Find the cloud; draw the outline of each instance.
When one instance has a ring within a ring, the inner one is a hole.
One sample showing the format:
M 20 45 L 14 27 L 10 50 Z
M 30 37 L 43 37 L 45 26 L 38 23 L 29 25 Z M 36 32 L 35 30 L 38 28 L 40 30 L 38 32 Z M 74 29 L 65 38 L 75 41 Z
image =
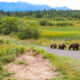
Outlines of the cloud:
M 13 2 L 19 2 L 17 1 L 28 2 L 34 4 L 44 4 L 54 7 L 62 7 L 66 6 L 72 9 L 76 9 L 80 10 L 80 0 L 6 0 L 8 1 L 4 0 L 0 0 L 0 1 Z

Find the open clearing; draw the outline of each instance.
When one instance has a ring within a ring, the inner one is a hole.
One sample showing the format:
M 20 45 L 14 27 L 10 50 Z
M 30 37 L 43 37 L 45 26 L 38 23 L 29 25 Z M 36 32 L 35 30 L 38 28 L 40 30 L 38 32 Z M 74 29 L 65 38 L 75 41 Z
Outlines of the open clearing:
M 57 76 L 57 73 L 55 68 L 53 69 L 49 61 L 50 60 L 45 59 L 41 56 L 40 55 L 34 56 L 33 57 L 32 52 L 30 52 L 29 55 L 25 54 L 20 56 L 20 57 L 15 60 L 16 61 L 11 63 L 4 67 L 7 68 L 9 71 L 10 72 L 15 74 L 11 74 L 13 75 L 9 77 L 12 78 L 20 80 L 46 80 L 54 78 Z

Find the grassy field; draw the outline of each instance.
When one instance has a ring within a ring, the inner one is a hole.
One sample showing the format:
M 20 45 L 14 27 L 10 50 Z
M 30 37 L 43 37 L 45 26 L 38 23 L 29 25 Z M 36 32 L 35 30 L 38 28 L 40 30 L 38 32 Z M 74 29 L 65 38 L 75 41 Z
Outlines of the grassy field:
M 31 26 L 36 27 L 36 25 L 39 29 L 41 34 L 41 37 L 39 39 L 35 40 L 36 39 L 25 40 L 25 43 L 27 41 L 30 45 L 30 43 L 33 44 L 45 46 L 50 46 L 50 44 L 54 43 L 59 44 L 60 43 L 64 43 L 69 46 L 71 43 L 76 42 L 80 43 L 80 20 L 70 20 L 60 21 L 56 21 L 52 19 L 50 20 L 51 19 L 46 19 L 32 18 L 27 18 L 23 17 L 25 18 L 20 18 L 28 25 L 26 26 Z M 40 25 L 40 21 L 42 21 L 43 20 L 47 20 L 47 22 L 50 22 L 54 25 L 48 26 L 50 25 L 46 25 L 44 26 Z M 61 26 L 57 25 L 59 26 L 53 24 L 59 24 L 57 23 L 65 24 L 63 23 L 68 23 L 66 24 L 70 23 L 74 24 L 72 26 L 68 26 L 67 24 L 67 26 L 65 25 Z M 13 37 L 11 36 L 15 37 L 17 36 L 11 35 L 9 36 Z
M 56 67 L 56 71 L 60 73 L 59 74 L 57 78 L 51 80 L 80 80 L 80 68 L 79 64 L 80 66 L 80 61 L 79 60 L 71 59 L 72 58 L 58 56 L 48 53 L 41 49 L 34 47 L 26 45 L 21 44 L 23 43 L 18 44 L 14 43 L 8 40 L 8 44 L 6 39 L 5 43 L 4 44 L 4 40 L 0 38 L 2 42 L 0 43 L 3 45 L 0 45 L 0 80 L 3 80 L 11 76 L 12 74 L 3 68 L 3 66 L 12 62 L 14 62 L 15 58 L 19 56 L 20 54 L 24 54 L 26 52 L 31 50 L 37 54 L 38 55 L 43 55 L 45 59 L 49 59 L 53 66 L 54 67 Z M 11 79 L 9 80 L 13 80 L 15 79 Z M 6 38 L 4 37 L 3 37 L 4 39 Z
M 23 40 L 17 39 L 14 35 L 14 38 L 11 38 L 12 36 L 13 35 L 7 36 L 0 35 L 0 80 L 5 80 L 5 78 L 10 76 L 11 74 L 7 71 L 9 70 L 4 70 L 3 66 L 10 63 L 14 61 L 16 57 L 17 57 L 21 54 L 23 54 L 28 51 L 31 50 L 34 52 L 36 52 L 38 54 L 43 55 L 45 59 L 49 59 L 53 66 L 53 67 L 55 66 L 56 67 L 56 71 L 60 72 L 59 78 L 58 76 L 56 79 L 51 79 L 54 80 L 80 80 L 80 62 L 79 60 L 71 59 L 72 58 L 58 56 L 46 53 L 45 51 L 38 48 L 33 47 L 30 45 L 34 44 L 32 45 L 50 46 L 50 44 L 55 43 L 58 45 L 58 44 L 63 43 L 67 45 L 67 50 L 68 48 L 68 46 L 72 43 L 76 42 L 80 43 L 80 23 L 79 19 L 78 21 L 70 21 L 70 23 L 73 23 L 73 26 L 53 26 L 55 25 L 51 26 L 41 26 L 39 23 L 40 19 L 29 19 L 23 18 L 24 22 L 27 22 L 25 23 L 29 25 L 38 26 L 39 28 L 41 33 L 41 37 L 40 38 L 36 40 L 34 39 Z M 49 20 L 48 18 L 48 20 L 54 24 L 57 24 L 61 22 L 59 21 Z M 23 44 L 20 42 L 18 41 L 22 41 L 23 43 Z M 60 23 L 66 22 L 64 21 Z M 15 79 L 11 79 L 9 80 L 13 80 Z M 68 20 L 67 22 L 69 22 Z M 9 40 L 6 40 L 7 39 Z
M 80 20 L 70 20 L 60 21 L 56 21 L 52 19 L 48 19 L 42 18 L 44 19 L 39 19 L 35 18 L 34 20 L 34 18 L 30 19 L 31 18 L 27 19 L 29 18 L 22 18 L 23 21 L 26 22 L 27 25 L 30 25 L 35 27 L 36 25 L 40 30 L 42 39 L 43 38 L 48 38 L 46 39 L 57 40 L 55 39 L 59 40 L 63 40 L 61 39 L 66 40 L 79 40 L 80 38 Z M 43 26 L 44 25 L 40 25 L 40 21 L 43 21 L 43 23 L 47 23 Z M 50 25 L 51 24 L 53 25 Z M 70 25 L 71 24 L 73 25 Z
M 71 27 L 67 26 L 69 27 L 45 27 L 47 28 L 42 27 L 41 29 L 41 33 L 42 37 L 43 37 L 54 40 L 57 39 L 71 40 L 79 40 L 80 38 L 80 28 L 78 27 Z
M 6 43 L 5 45 L 5 42 L 3 46 L 2 44 L 0 47 L 0 66 L 1 64 L 0 69 L 0 80 L 6 79 L 4 78 L 11 76 L 9 75 L 13 75 L 9 72 L 7 71 L 9 70 L 5 70 L 1 67 L 3 66 L 10 63 L 11 62 L 13 62 L 18 55 L 23 54 L 26 52 L 24 51 L 32 50 L 32 51 L 37 53 L 39 56 L 39 54 L 43 55 L 46 60 L 46 58 L 49 59 L 53 66 L 54 67 L 55 65 L 56 69 L 56 72 L 57 70 L 60 74 L 59 77 L 58 77 L 54 79 L 51 80 L 80 80 L 80 68 L 79 64 L 80 66 L 80 61 L 78 60 L 73 59 L 65 57 L 58 56 L 47 53 L 45 51 L 35 47 L 30 47 L 27 45 L 28 46 L 21 45 L 23 44 L 19 45 L 21 44 L 13 45 L 10 43 Z M 11 80 L 13 80 L 12 78 Z M 74 64 L 75 63 L 77 64 Z
M 45 26 L 47 27 L 42 26 L 40 29 L 44 31 L 44 30 L 47 31 L 57 31 L 61 32 L 65 32 L 69 31 L 67 32 L 74 31 L 80 31 L 80 27 L 66 26 L 68 27 L 63 26 L 65 27 L 55 27 Z
M 39 19 L 35 18 L 36 19 L 32 18 L 33 19 L 27 18 L 22 18 L 24 21 L 25 22 L 29 25 L 34 25 L 34 28 L 36 25 L 39 29 L 41 34 L 41 37 L 37 40 L 25 40 L 29 42 L 28 43 L 40 45 L 45 46 L 50 46 L 51 43 L 55 43 L 59 44 L 60 43 L 64 43 L 69 46 L 71 43 L 76 42 L 80 43 L 80 20 L 70 20 L 60 21 L 56 21 L 52 19 L 45 19 L 46 18 L 41 19 L 37 18 Z M 49 26 L 51 25 L 43 25 L 45 26 L 40 25 L 40 21 L 42 21 L 42 20 L 46 21 L 47 20 L 47 24 L 49 22 L 53 24 L 54 25 Z M 70 24 L 71 22 L 72 26 L 68 25 L 69 24 Z M 67 23 L 67 25 L 65 24 L 63 23 Z

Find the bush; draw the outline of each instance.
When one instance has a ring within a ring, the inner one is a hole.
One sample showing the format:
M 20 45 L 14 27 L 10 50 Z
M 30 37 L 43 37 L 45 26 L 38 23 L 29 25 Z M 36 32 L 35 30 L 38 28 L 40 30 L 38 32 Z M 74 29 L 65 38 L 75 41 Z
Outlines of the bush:
M 0 26 L 0 32 L 3 34 L 7 35 L 13 32 L 17 32 L 18 30 L 19 20 L 15 17 L 5 17 L 4 19 L 3 17 L 2 24 Z
M 54 25 L 58 26 L 73 26 L 73 24 L 68 22 L 59 22 Z
M 53 26 L 53 23 L 49 21 L 45 20 L 42 20 L 38 23 L 42 26 Z
M 46 26 L 47 24 L 47 20 L 41 20 L 40 23 L 41 26 Z
M 53 23 L 49 21 L 47 24 L 47 26 L 53 26 Z
M 36 39 L 40 37 L 40 33 L 38 29 L 34 27 L 27 27 L 23 29 L 18 33 L 18 37 L 21 39 L 29 39 L 33 38 Z

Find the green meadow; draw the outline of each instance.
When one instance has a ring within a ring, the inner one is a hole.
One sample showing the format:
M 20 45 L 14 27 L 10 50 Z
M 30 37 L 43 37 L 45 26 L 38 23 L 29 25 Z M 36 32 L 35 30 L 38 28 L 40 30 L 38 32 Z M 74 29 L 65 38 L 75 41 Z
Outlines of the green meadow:
M 41 35 L 42 39 L 43 38 L 54 40 L 57 40 L 55 39 L 60 40 L 58 39 L 62 40 L 60 39 L 69 40 L 79 40 L 80 38 L 80 21 L 78 20 L 72 20 L 58 21 L 51 19 L 52 20 L 48 19 L 44 19 L 46 18 L 40 19 L 35 19 L 37 18 L 33 19 L 32 17 L 31 21 L 29 18 L 29 20 L 27 19 L 23 19 L 27 24 L 37 26 L 39 28 Z
M 55 39 L 59 39 L 70 40 L 79 40 L 80 38 L 80 28 L 78 27 L 79 28 L 75 27 L 71 27 L 67 26 L 69 27 L 45 27 L 47 28 L 42 27 L 41 29 L 41 33 L 42 37 L 43 37 L 55 40 Z
M 8 69 L 4 69 L 4 65 L 5 66 L 15 61 L 15 59 L 24 54 L 26 54 L 31 51 L 37 55 L 34 56 L 39 55 L 41 55 L 45 58 L 43 59 L 48 59 L 51 63 L 53 67 L 53 70 L 55 66 L 56 67 L 55 71 L 59 73 L 57 77 L 54 79 L 50 79 L 53 80 L 80 80 L 80 68 L 79 64 L 80 66 L 80 61 L 78 60 L 67 57 L 63 57 L 51 54 L 52 53 L 48 53 L 41 49 L 36 47 L 30 46 L 32 45 L 27 45 L 27 42 L 24 43 L 26 44 L 19 43 L 18 45 L 17 42 L 13 41 L 10 41 L 14 38 L 10 38 L 9 40 L 5 40 L 6 36 L 2 37 L 0 37 L 0 42 L 1 40 L 0 45 L 1 43 L 0 48 L 0 80 L 18 80 L 10 77 L 11 76 L 14 74 L 10 72 L 9 73 Z M 20 63 L 18 64 L 20 64 L 24 63 L 22 62 Z
M 67 45 L 67 48 L 65 49 L 68 49 L 69 45 L 76 42 L 80 43 L 80 20 L 73 20 L 57 21 L 53 19 L 44 18 L 40 19 L 41 18 L 36 18 L 18 17 L 12 17 L 8 16 L 10 17 L 5 18 L 1 21 L 0 30 L 0 80 L 15 80 L 17 79 L 12 79 L 10 76 L 13 74 L 9 72 L 7 68 L 5 71 L 4 66 L 5 66 L 15 61 L 15 59 L 19 56 L 29 52 L 32 51 L 32 53 L 36 52 L 36 55 L 41 55 L 45 58 L 43 59 L 48 59 L 51 63 L 54 69 L 55 66 L 56 68 L 56 72 L 59 72 L 59 74 L 57 78 L 50 80 L 80 80 L 80 60 L 70 59 L 72 58 L 66 57 L 65 57 L 54 55 L 50 53 L 48 53 L 43 50 L 36 47 L 31 46 L 33 45 L 48 46 L 49 48 L 52 43 L 56 43 L 57 45 L 61 43 L 63 43 Z M 16 21 L 14 21 L 18 19 L 19 22 L 16 23 Z M 13 23 L 15 22 L 15 24 Z M 21 63 L 23 63 L 22 61 Z

